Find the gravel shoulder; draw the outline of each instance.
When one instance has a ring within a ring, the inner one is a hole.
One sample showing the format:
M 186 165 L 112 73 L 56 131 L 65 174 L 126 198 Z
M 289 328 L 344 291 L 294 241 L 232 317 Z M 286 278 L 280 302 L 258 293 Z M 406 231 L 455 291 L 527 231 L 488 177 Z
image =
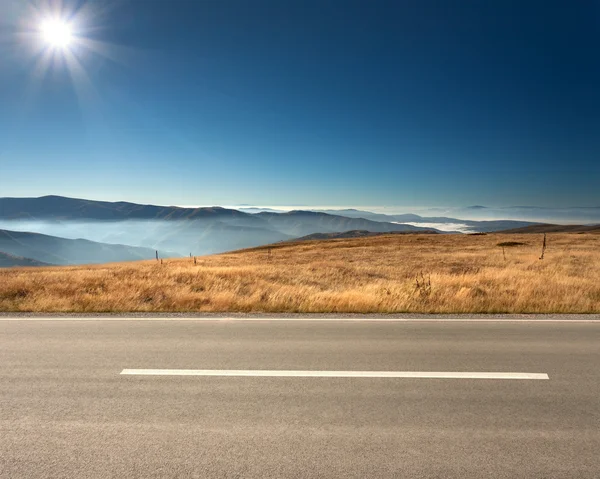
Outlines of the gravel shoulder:
M 373 319 L 426 320 L 443 320 L 447 319 L 462 320 L 478 319 L 499 320 L 593 320 L 600 321 L 600 314 L 413 314 L 408 313 L 400 314 L 356 314 L 352 313 L 340 314 L 275 313 L 199 313 L 193 312 L 185 313 L 181 312 L 171 313 L 158 312 L 154 313 L 142 313 L 138 312 L 122 313 L 22 313 L 0 312 L 0 318 L 55 318 L 60 319 L 71 318 L 105 318 L 144 319 L 148 318 L 159 319 L 264 319 L 295 319 L 300 320 L 323 319 L 343 319 L 354 320 Z

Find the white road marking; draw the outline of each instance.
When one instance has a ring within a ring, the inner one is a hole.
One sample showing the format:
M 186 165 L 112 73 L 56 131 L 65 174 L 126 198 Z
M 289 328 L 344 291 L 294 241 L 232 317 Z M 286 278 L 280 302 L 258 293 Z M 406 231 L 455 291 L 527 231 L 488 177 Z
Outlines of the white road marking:
M 125 369 L 119 374 L 124 375 L 182 376 L 209 376 L 232 377 L 314 377 L 357 378 L 407 378 L 430 379 L 506 379 L 533 380 L 548 380 L 549 376 L 545 373 L 488 372 L 439 372 L 417 371 L 318 371 L 286 370 L 204 370 L 182 369 Z
M 406 322 L 410 323 L 415 322 L 432 322 L 436 323 L 451 322 L 464 322 L 468 323 L 481 322 L 506 323 L 600 323 L 600 319 L 591 319 L 567 318 L 563 319 L 527 318 L 410 318 L 363 317 L 330 318 L 316 317 L 285 317 L 281 318 L 267 317 L 164 317 L 71 317 L 67 316 L 47 317 L 0 317 L 0 321 L 186 321 L 209 322 L 279 322 L 302 321 L 325 322 Z

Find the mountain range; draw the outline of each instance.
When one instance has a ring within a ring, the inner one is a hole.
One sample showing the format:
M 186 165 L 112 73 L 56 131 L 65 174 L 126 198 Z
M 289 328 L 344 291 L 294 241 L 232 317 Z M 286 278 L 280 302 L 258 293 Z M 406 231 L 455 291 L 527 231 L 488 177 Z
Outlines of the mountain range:
M 435 229 L 440 229 L 444 231 L 472 233 L 470 232 L 489 232 L 502 230 L 512 228 L 518 228 L 535 224 L 529 221 L 501 220 L 486 220 L 482 221 L 466 220 L 451 217 L 441 216 L 422 216 L 414 214 L 398 214 L 392 215 L 372 212 L 354 209 L 343 209 L 341 210 L 317 210 L 331 214 L 334 212 L 339 215 L 350 217 L 360 217 L 369 219 L 375 221 L 394 222 Z
M 329 214 L 324 212 L 294 211 L 284 213 L 264 212 L 253 214 L 221 207 L 189 208 L 144 205 L 122 202 L 108 202 L 50 196 L 38 198 L 0 198 L 0 227 L 8 230 L 43 234 L 60 238 L 87 240 L 105 244 L 117 244 L 170 251 L 177 255 L 204 255 L 284 241 L 316 233 L 335 233 L 352 230 L 366 230 L 374 232 L 415 232 L 432 230 L 416 226 Z M 0 246 L 0 251 L 60 265 L 55 259 L 18 252 L 3 250 Z
M 294 239 L 292 242 L 321 240 L 340 239 L 359 238 L 395 234 L 412 234 L 410 235 L 419 234 L 438 234 L 435 232 L 426 230 L 422 232 L 374 232 L 363 230 L 354 230 L 338 233 L 317 233 Z
M 9 254 L 8 253 L 0 252 L 0 267 L 16 267 L 39 266 L 51 266 L 47 263 L 44 263 L 40 261 L 34 260 L 30 258 L 26 258 Z
M 527 221 L 539 223 L 574 224 L 585 224 L 589 225 L 600 224 L 600 206 L 590 207 L 566 207 L 556 208 L 548 207 L 526 206 L 493 207 L 477 205 L 463 208 L 429 208 L 418 212 L 427 216 L 452 216 L 474 221 L 485 220 L 497 220 L 508 219 L 520 221 Z
M 528 234 L 551 233 L 600 233 L 600 225 L 567 225 L 545 224 L 538 224 L 530 226 L 503 231 L 500 233 L 515 234 Z
M 385 208 L 374 207 L 374 211 L 362 209 L 330 209 L 303 207 L 302 209 L 312 211 L 320 211 L 352 217 L 358 216 L 383 221 L 446 223 L 456 223 L 465 224 L 475 227 L 483 221 L 496 222 L 500 225 L 507 220 L 521 223 L 566 224 L 583 224 L 591 225 L 600 224 L 600 207 L 568 207 L 558 208 L 527 206 L 491 207 L 479 205 L 464 207 L 438 208 L 416 208 L 409 214 L 399 214 L 389 212 L 400 208 L 389 207 Z M 262 211 L 283 212 L 288 208 L 263 208 L 252 206 L 250 207 L 240 207 L 240 211 L 255 213 Z
M 356 209 L 279 211 L 275 209 L 206 207 L 190 208 L 171 206 L 142 205 L 128 202 L 110 202 L 52 196 L 36 198 L 0 198 L 0 252 L 5 253 L 2 265 L 18 265 L 23 262 L 57 264 L 95 263 L 153 258 L 157 249 L 164 256 L 204 255 L 310 237 L 344 237 L 349 234 L 446 232 L 486 232 L 539 226 L 534 222 L 509 219 L 485 221 L 465 220 L 447 216 L 424 216 L 413 214 L 385 214 Z M 486 208 L 481 206 L 472 208 L 478 211 Z
M 68 239 L 35 233 L 4 230 L 0 230 L 0 250 L 3 254 L 2 264 L 10 266 L 47 265 L 62 265 L 85 264 L 132 261 L 154 259 L 156 254 L 154 249 L 115 244 L 106 244 L 80 239 Z M 160 257 L 176 256 L 176 253 L 159 251 Z

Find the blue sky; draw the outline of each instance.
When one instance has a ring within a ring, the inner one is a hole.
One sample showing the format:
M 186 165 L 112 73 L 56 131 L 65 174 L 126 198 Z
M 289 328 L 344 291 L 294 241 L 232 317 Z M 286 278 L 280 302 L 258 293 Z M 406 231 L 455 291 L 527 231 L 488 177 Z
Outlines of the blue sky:
M 370 1 L 122 0 L 63 2 L 61 17 L 70 19 L 77 39 L 70 52 L 57 52 L 46 68 L 41 68 L 39 17 L 57 13 L 59 3 L 1 0 L 0 11 L 0 196 L 38 196 L 47 194 L 164 204 L 372 205 L 433 206 L 489 205 L 600 206 L 600 2 L 594 1 Z M 78 58 L 78 68 L 63 58 L 68 55 Z

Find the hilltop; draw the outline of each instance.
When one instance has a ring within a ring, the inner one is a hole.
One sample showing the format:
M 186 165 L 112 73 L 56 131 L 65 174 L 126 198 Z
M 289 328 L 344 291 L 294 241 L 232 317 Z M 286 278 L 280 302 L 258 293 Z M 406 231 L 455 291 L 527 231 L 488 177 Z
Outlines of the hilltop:
M 298 238 L 289 242 L 323 240 L 340 239 L 345 239 L 377 236 L 399 234 L 438 234 L 436 231 L 428 230 L 413 232 L 401 232 L 381 233 L 364 230 L 353 230 L 349 231 L 336 233 L 317 233 Z

